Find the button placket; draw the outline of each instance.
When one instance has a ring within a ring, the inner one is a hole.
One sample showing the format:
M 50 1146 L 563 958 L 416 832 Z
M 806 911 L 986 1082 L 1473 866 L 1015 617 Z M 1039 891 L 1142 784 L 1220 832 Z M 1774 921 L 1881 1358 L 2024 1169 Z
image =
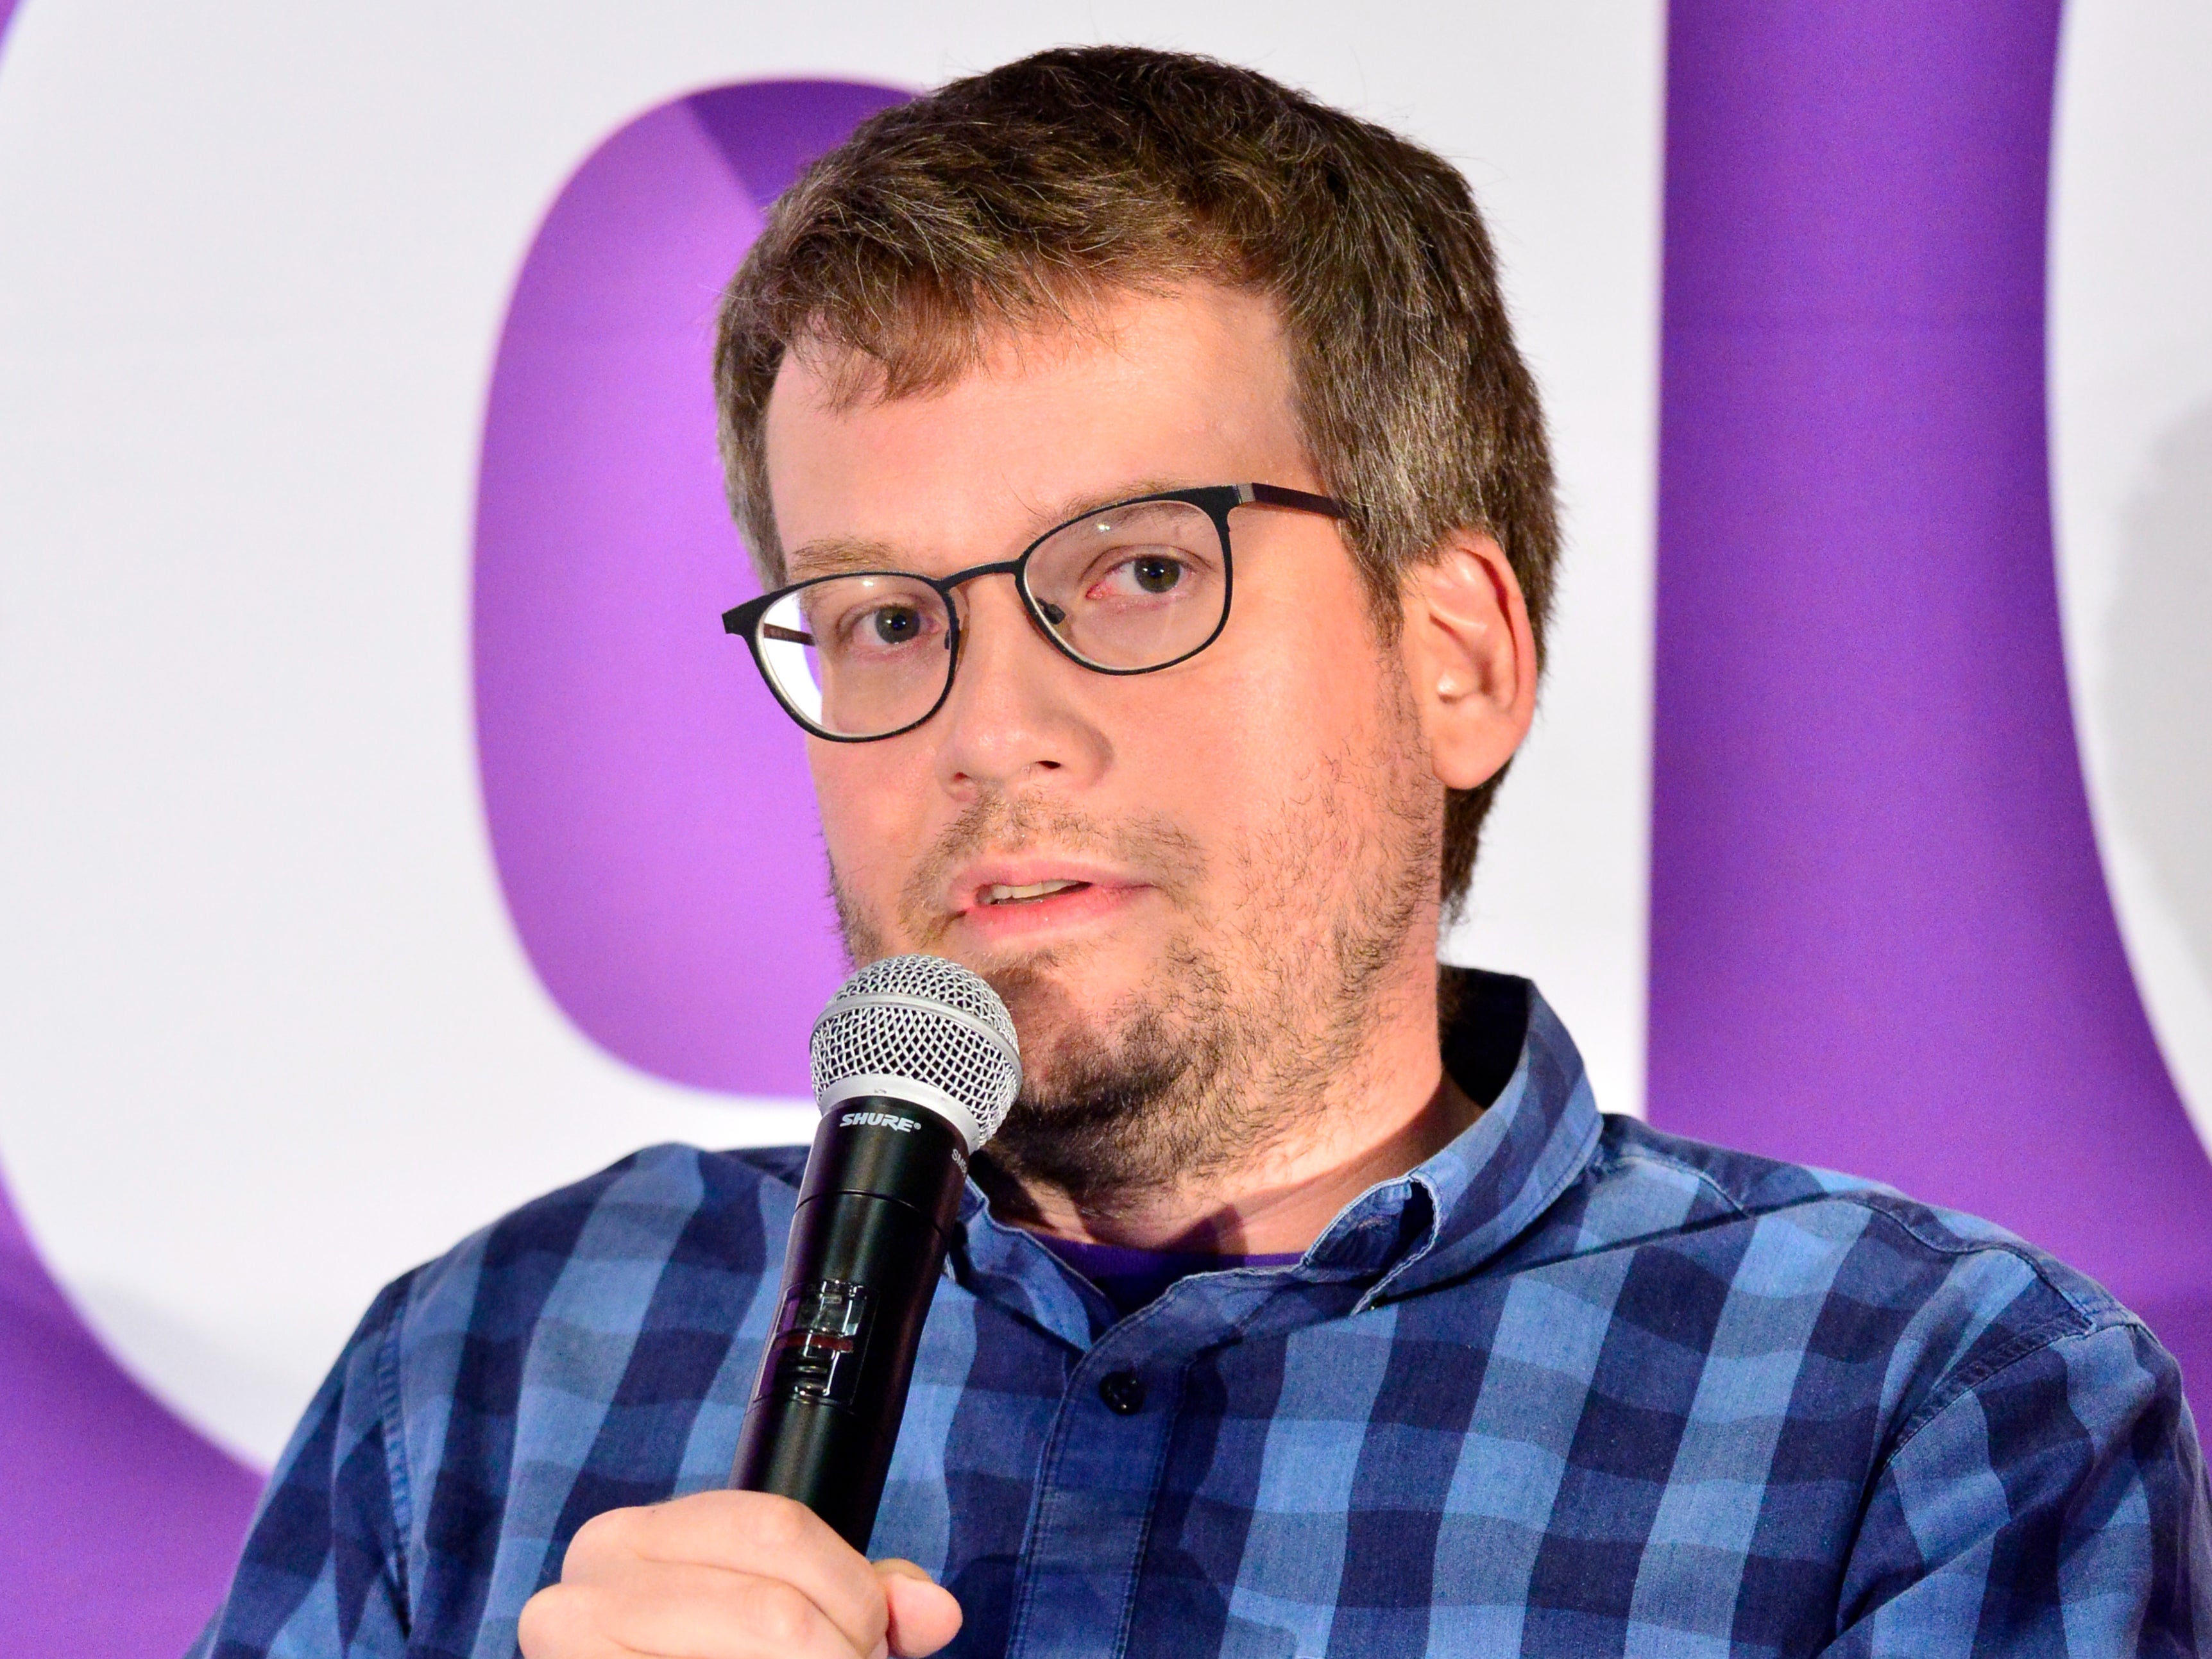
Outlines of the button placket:
M 1176 1416 L 1173 1379 L 1188 1331 L 1141 1319 L 1102 1342 L 1073 1367 L 1039 1473 L 1040 1491 L 1024 1549 L 1020 1583 L 1007 1659 L 1036 1659 L 1095 1653 L 1099 1633 L 1124 1626 Z
M 1183 1372 L 1199 1353 L 1230 1340 L 1279 1287 L 1258 1275 L 1227 1274 L 1214 1280 L 1184 1280 L 1108 1332 L 1073 1364 L 1038 1471 L 1038 1490 L 1023 1550 L 1006 1659 L 1066 1659 L 1098 1654 L 1101 1634 L 1126 1628 L 1176 1424 Z

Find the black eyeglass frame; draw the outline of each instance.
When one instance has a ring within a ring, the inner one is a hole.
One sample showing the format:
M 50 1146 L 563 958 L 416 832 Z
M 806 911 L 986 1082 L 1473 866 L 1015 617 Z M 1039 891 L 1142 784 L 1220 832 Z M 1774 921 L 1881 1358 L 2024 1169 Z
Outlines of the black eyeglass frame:
M 954 591 L 973 580 L 1001 574 L 1012 576 L 1025 611 L 1038 630 L 1060 653 L 1088 671 L 1117 677 L 1153 673 L 1189 660 L 1212 645 L 1225 628 L 1233 598 L 1233 560 L 1229 516 L 1237 507 L 1249 505 L 1276 507 L 1341 520 L 1349 517 L 1349 508 L 1331 497 L 1261 482 L 1156 492 L 1108 503 L 1054 526 L 1037 537 L 1016 558 L 972 566 L 940 578 L 890 569 L 840 572 L 784 586 L 738 605 L 721 614 L 725 632 L 744 638 L 765 685 L 788 714 L 807 732 L 829 742 L 855 743 L 881 741 L 913 731 L 933 719 L 949 696 L 957 671 L 961 623 Z M 1220 617 L 1205 639 L 1169 661 L 1133 668 L 1109 666 L 1085 658 L 1057 634 L 1027 583 L 1028 562 L 1037 550 L 1060 532 L 1100 514 L 1152 502 L 1177 502 L 1196 507 L 1210 517 L 1218 534 L 1223 560 L 1223 591 Z M 939 696 L 926 712 L 905 725 L 885 732 L 855 735 L 828 732 L 792 704 L 767 662 L 759 637 L 769 609 L 794 592 L 825 583 L 870 576 L 892 576 L 921 582 L 940 594 L 947 617 L 946 649 L 951 660 Z

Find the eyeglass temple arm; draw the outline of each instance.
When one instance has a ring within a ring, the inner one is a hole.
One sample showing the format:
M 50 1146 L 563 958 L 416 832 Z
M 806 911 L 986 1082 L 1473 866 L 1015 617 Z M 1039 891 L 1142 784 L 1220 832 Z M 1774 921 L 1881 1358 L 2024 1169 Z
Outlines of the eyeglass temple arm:
M 1238 485 L 1237 490 L 1240 499 L 1246 503 L 1281 507 L 1316 513 L 1339 519 L 1347 516 L 1347 509 L 1342 503 L 1330 497 L 1279 486 L 1257 483 Z
M 747 632 L 752 618 L 762 608 L 762 601 L 756 599 L 724 611 L 721 618 L 726 634 L 743 635 Z M 773 623 L 763 623 L 760 627 L 760 635 L 765 639 L 807 646 L 814 645 L 814 637 L 810 634 L 787 629 Z

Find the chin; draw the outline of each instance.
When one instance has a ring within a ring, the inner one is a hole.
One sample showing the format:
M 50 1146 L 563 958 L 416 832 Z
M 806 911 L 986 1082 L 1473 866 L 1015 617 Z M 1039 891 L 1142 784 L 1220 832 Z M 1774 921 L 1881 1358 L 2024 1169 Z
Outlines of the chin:
M 1116 1015 L 1148 987 L 1163 983 L 1167 969 L 1156 956 L 1133 961 L 1135 953 L 1093 942 L 993 953 L 989 961 L 969 963 L 990 982 L 1007 1005 L 1025 1048 L 1037 1053 L 1055 1049 L 1073 1038 L 1104 1042 Z

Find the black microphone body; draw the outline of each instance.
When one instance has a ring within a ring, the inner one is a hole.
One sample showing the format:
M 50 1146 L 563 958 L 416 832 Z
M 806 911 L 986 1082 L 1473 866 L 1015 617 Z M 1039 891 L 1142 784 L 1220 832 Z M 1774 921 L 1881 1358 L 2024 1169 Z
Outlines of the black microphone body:
M 902 1418 L 921 1331 L 959 1206 L 968 1163 L 962 1135 L 935 1112 L 885 1096 L 862 1095 L 845 1099 L 824 1112 L 814 1139 L 792 1229 L 775 1322 L 742 1429 L 730 1485 L 792 1498 L 807 1505 L 857 1550 L 866 1552 Z

